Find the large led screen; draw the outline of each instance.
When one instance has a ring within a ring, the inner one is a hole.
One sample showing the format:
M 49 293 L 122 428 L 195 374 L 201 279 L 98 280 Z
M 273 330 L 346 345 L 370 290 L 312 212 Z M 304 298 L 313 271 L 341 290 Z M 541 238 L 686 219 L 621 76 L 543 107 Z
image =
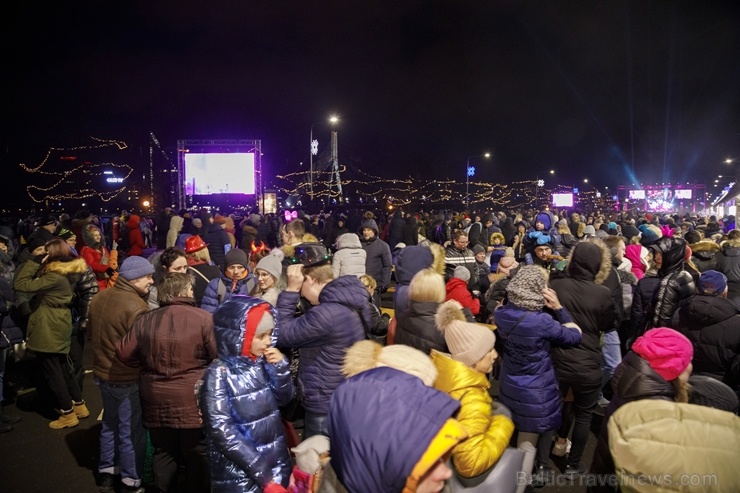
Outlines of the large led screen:
M 185 153 L 185 191 L 187 195 L 238 194 L 255 194 L 255 153 Z
M 554 193 L 552 195 L 553 205 L 556 207 L 564 207 L 568 208 L 573 207 L 573 193 Z
M 674 197 L 677 199 L 692 199 L 692 190 L 690 189 L 677 189 L 676 188 Z
M 629 198 L 633 200 L 644 200 L 645 198 L 645 190 L 630 190 L 629 193 Z

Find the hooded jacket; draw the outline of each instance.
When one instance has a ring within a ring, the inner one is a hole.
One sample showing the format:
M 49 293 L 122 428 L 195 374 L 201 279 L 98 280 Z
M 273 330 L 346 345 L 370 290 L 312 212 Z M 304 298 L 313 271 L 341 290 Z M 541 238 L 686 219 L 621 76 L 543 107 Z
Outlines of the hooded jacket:
M 195 307 L 195 300 L 191 298 L 174 298 L 170 303 L 139 317 L 132 327 L 116 345 L 117 358 L 123 363 L 133 367 L 141 367 L 140 394 L 143 415 L 142 422 L 148 429 L 161 427 L 190 429 L 202 427 L 196 400 L 192 396 L 197 383 L 202 378 L 207 366 L 217 357 L 212 315 Z
M 642 249 L 645 248 L 638 244 L 631 244 L 627 246 L 626 244 L 624 257 L 630 261 L 631 265 L 631 272 L 634 274 L 638 281 L 644 277 L 647 269 L 647 265 L 642 259 Z
M 689 245 L 692 252 L 692 260 L 698 271 L 703 272 L 707 270 L 716 270 L 716 264 L 715 255 L 721 250 L 719 245 L 715 242 L 710 240 L 703 240 Z
M 285 405 L 293 399 L 295 391 L 286 358 L 273 365 L 266 362 L 263 355 L 255 359 L 243 355 L 246 350 L 247 356 L 253 339 L 247 337 L 246 330 L 249 312 L 264 301 L 244 296 L 236 296 L 220 306 L 213 319 L 218 358 L 207 367 L 200 391 L 200 407 L 203 417 L 205 434 L 208 441 L 212 491 L 229 493 L 261 492 L 270 481 L 287 486 L 292 466 L 282 424 L 279 406 Z M 270 311 L 277 322 L 272 336 L 274 344 L 281 325 L 279 315 L 271 306 Z
M 183 228 L 184 218 L 174 214 L 171 218 L 169 222 L 169 227 L 166 236 L 166 248 L 172 247 L 176 245 L 177 238 Z
M 626 493 L 650 491 L 672 492 L 705 491 L 734 493 L 740 490 L 740 476 L 737 472 L 737 452 L 740 448 L 740 418 L 729 412 L 698 405 L 645 400 L 623 406 L 609 421 L 608 434 L 611 454 L 614 459 L 620 490 Z M 658 485 L 639 479 L 660 478 Z
M 552 356 L 559 380 L 598 383 L 602 378 L 602 355 L 600 345 L 601 333 L 615 330 L 614 321 L 617 316 L 613 299 L 609 289 L 603 285 L 612 270 L 611 257 L 605 245 L 600 241 L 584 241 L 576 246 L 571 253 L 567 269 L 568 277 L 551 280 L 551 288 L 555 290 L 562 305 L 567 309 L 573 320 L 583 331 L 581 343 L 573 347 L 553 349 Z
M 716 266 L 715 269 L 724 274 L 728 280 L 728 298 L 740 307 L 740 240 L 727 240 L 721 244 L 721 251 L 715 255 Z
M 670 327 L 673 315 L 683 301 L 695 293 L 695 287 L 693 278 L 684 268 L 687 244 L 682 238 L 665 237 L 660 240 L 662 255 L 662 262 L 658 273 L 661 280 L 653 301 L 652 327 Z
M 518 307 L 511 302 L 493 312 L 499 335 L 505 340 L 503 363 L 500 378 L 500 401 L 511 410 L 514 423 L 520 431 L 538 433 L 557 429 L 561 423 L 561 401 L 558 384 L 550 356 L 551 346 L 573 346 L 581 343 L 581 332 L 573 328 L 562 325 L 572 321 L 566 309 L 556 312 L 557 320 L 547 313 L 540 311 L 532 311 Z
M 359 277 L 365 274 L 367 253 L 362 247 L 358 235 L 353 233 L 346 233 L 338 237 L 336 243 L 337 252 L 333 255 L 332 266 L 333 275 L 335 279 L 343 275 L 354 275 Z
M 32 312 L 28 321 L 27 347 L 32 350 L 47 353 L 58 353 L 65 354 L 69 353 L 73 323 L 71 310 L 74 294 L 74 283 L 89 269 L 81 257 L 67 262 L 53 261 L 44 266 L 44 271 L 39 277 L 35 277 L 41 265 L 34 260 L 27 261 L 15 279 L 14 288 L 25 293 L 35 293 L 36 309 Z
M 501 414 L 493 415 L 491 396 L 488 392 L 490 384 L 485 375 L 437 351 L 432 351 L 431 358 L 438 371 L 434 386 L 459 401 L 461 406 L 457 419 L 468 432 L 468 437 L 453 449 L 452 460 L 456 471 L 462 476 L 468 478 L 482 474 L 496 463 L 505 450 L 514 431 L 514 423 L 507 417 Z
M 145 247 L 143 236 L 140 228 L 141 218 L 137 214 L 132 214 L 126 223 L 127 232 L 130 244 L 131 245 L 129 249 L 126 253 L 126 255 L 131 256 L 137 255 L 141 256 Z
M 277 308 L 281 323 L 277 346 L 287 348 L 298 348 L 300 352 L 300 363 L 298 377 L 298 383 L 305 398 L 304 403 L 305 410 L 318 414 L 327 414 L 332 393 L 342 380 L 341 367 L 345 352 L 353 343 L 366 338 L 364 326 L 370 326 L 371 318 L 366 289 L 356 276 L 344 276 L 327 283 L 320 292 L 318 305 L 311 306 L 304 315 L 297 317 L 295 311 L 301 295 L 297 292 L 283 291 L 278 298 Z
M 109 276 L 106 272 L 110 265 L 110 254 L 104 243 L 102 232 L 97 226 L 91 224 L 82 229 L 82 237 L 85 245 L 80 254 L 95 274 L 98 284 L 100 290 L 107 288 Z M 101 233 L 101 241 L 95 242 L 91 234 L 94 229 Z
M 329 431 L 331 443 L 331 465 L 342 485 L 350 492 L 396 493 L 403 491 L 408 478 L 419 461 L 443 426 L 459 408 L 460 404 L 454 399 L 443 393 L 425 386 L 419 377 L 388 367 L 381 367 L 362 372 L 349 378 L 340 385 L 332 398 L 329 416 Z M 449 447 L 464 437 L 446 435 Z
M 696 294 L 687 300 L 674 316 L 674 325 L 677 330 L 687 336 L 694 346 L 693 369 L 694 374 L 707 375 L 723 382 L 737 392 L 740 388 L 740 308 L 728 299 L 718 296 Z

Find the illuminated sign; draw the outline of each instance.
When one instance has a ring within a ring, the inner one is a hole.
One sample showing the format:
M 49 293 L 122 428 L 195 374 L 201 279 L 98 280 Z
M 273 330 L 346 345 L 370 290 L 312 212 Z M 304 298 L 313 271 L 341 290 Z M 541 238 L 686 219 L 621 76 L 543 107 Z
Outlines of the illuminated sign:
M 122 183 L 124 180 L 124 178 L 113 177 L 109 177 L 105 180 L 109 183 Z

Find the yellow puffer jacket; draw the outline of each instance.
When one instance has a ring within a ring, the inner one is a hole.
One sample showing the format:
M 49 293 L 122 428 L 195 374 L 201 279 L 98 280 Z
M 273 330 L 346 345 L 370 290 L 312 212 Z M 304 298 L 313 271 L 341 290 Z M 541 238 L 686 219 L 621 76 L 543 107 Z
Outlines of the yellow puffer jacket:
M 460 401 L 461 406 L 457 419 L 467 431 L 469 437 L 454 447 L 452 454 L 453 465 L 461 476 L 470 478 L 482 474 L 496 463 L 508 445 L 514 429 L 514 423 L 505 415 L 492 415 L 492 400 L 488 392 L 490 385 L 485 374 L 476 371 L 440 352 L 432 351 L 431 357 L 438 371 L 438 376 L 434 384 L 435 388 Z

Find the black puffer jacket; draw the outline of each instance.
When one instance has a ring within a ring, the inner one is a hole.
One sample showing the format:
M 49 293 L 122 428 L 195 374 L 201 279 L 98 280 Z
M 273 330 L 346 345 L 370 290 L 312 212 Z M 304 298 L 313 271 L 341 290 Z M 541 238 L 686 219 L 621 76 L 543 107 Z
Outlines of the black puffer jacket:
M 582 329 L 582 339 L 580 344 L 574 347 L 552 349 L 552 358 L 559 380 L 599 383 L 602 378 L 602 356 L 600 346 L 600 333 L 614 330 L 615 306 L 609 289 L 603 285 L 611 270 L 611 259 L 605 245 L 600 241 L 585 241 L 580 243 L 572 250 L 567 269 L 568 277 L 551 281 L 551 287 L 555 290 L 562 305 L 567 309 L 574 321 Z
M 683 301 L 693 295 L 696 290 L 692 276 L 684 268 L 684 261 L 687 245 L 686 241 L 680 238 L 663 237 L 656 246 L 662 253 L 662 261 L 659 273 L 661 280 L 653 301 L 652 327 L 671 327 L 673 315 Z
M 716 266 L 716 270 L 725 274 L 728 280 L 728 298 L 733 301 L 736 305 L 740 306 L 740 240 L 727 240 L 721 244 L 721 251 L 715 255 Z
M 610 382 L 614 393 L 605 413 L 591 467 L 591 473 L 603 475 L 615 473 L 615 467 L 609 449 L 607 426 L 610 417 L 621 406 L 629 402 L 645 399 L 675 400 L 676 391 L 673 386 L 653 370 L 647 361 L 635 353 L 629 352 L 617 368 Z M 613 488 L 606 486 L 589 487 L 588 492 L 614 492 Z
M 707 375 L 724 382 L 736 391 L 740 390 L 740 308 L 726 298 L 715 296 L 707 296 L 697 294 L 688 299 L 681 307 L 674 317 L 674 327 L 690 339 L 694 348 L 693 373 Z
M 437 329 L 434 318 L 440 303 L 432 302 L 428 302 L 410 301 L 409 308 L 400 313 L 396 312 L 397 322 L 395 339 L 395 343 L 400 344 L 404 344 L 415 348 L 429 355 L 432 349 L 447 353 L 449 353 L 443 333 Z

